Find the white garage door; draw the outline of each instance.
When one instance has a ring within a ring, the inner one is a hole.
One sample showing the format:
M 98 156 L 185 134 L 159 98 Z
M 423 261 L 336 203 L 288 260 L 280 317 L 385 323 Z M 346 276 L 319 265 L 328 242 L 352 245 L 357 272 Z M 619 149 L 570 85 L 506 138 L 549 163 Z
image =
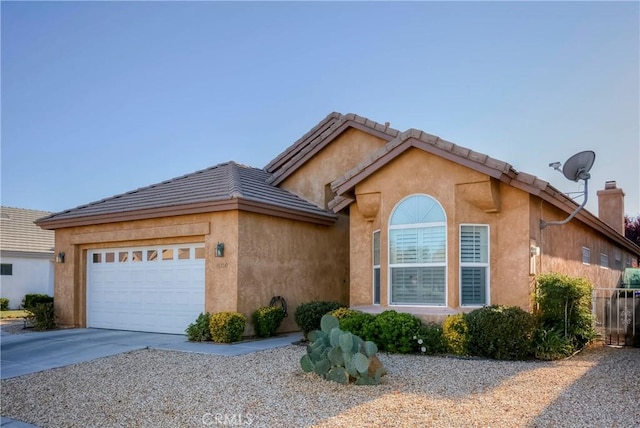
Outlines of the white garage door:
M 147 247 L 103 249 L 88 251 L 87 270 L 87 327 L 138 331 L 184 334 L 186 328 L 204 309 L 204 244 L 183 244 Z

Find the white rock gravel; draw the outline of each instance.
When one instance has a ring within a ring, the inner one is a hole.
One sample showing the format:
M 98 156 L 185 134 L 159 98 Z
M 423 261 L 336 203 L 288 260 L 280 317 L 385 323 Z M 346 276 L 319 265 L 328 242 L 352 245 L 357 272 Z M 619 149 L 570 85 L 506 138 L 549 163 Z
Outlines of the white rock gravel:
M 617 349 L 595 346 L 570 359 L 557 362 L 513 362 L 387 354 L 380 356 L 389 373 L 378 386 L 340 385 L 300 371 L 299 360 L 306 350 L 294 345 L 237 357 L 229 357 L 154 350 L 143 350 L 2 381 L 2 415 L 46 427 L 200 427 L 204 426 L 319 427 L 627 427 L 640 426 L 640 349 Z

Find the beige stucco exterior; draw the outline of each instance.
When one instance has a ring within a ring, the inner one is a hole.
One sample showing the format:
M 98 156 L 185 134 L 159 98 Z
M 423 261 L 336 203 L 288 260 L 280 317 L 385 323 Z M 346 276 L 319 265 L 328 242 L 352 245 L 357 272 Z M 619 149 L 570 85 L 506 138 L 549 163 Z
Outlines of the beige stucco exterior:
M 598 287 L 615 287 L 627 262 L 638 255 L 629 244 L 619 240 L 617 232 L 595 217 L 579 215 L 567 225 L 540 227 L 540 220 L 555 221 L 566 219 L 569 211 L 557 208 L 565 203 L 556 199 L 532 176 L 522 175 L 521 181 L 511 166 L 413 130 L 404 136 L 385 127 L 352 115 L 339 120 L 335 126 L 319 129 L 283 153 L 270 172 L 276 185 L 323 209 L 336 209 L 337 220 L 328 213 L 323 217 L 269 207 L 269 202 L 239 204 L 232 198 L 211 206 L 211 212 L 192 213 L 189 209 L 203 209 L 197 204 L 180 213 L 180 206 L 154 218 L 140 219 L 146 212 L 134 212 L 127 221 L 101 214 L 98 225 L 84 219 L 80 225 L 70 226 L 64 220 L 50 227 L 56 229 L 56 253 L 65 252 L 67 261 L 55 265 L 55 302 L 59 325 L 86 327 L 86 253 L 91 249 L 189 243 L 205 243 L 205 308 L 207 312 L 238 311 L 248 318 L 258 307 L 267 306 L 273 296 L 285 297 L 290 315 L 282 324 L 280 332 L 297 330 L 293 315 L 299 304 L 314 300 L 332 300 L 374 312 L 390 309 L 415 313 L 425 319 L 442 321 L 448 314 L 475 309 L 460 305 L 460 225 L 486 225 L 489 229 L 489 286 L 486 303 L 518 306 L 530 311 L 536 273 L 556 272 L 585 277 Z M 388 224 L 395 207 L 404 199 L 420 193 L 436 199 L 446 214 L 446 304 L 442 307 L 390 305 Z M 380 231 L 380 304 L 373 305 L 373 232 Z M 582 263 L 583 246 L 591 251 L 590 264 Z M 224 257 L 214 257 L 217 243 L 224 243 Z M 600 267 L 600 253 L 609 256 L 609 267 Z M 606 215 L 617 222 L 619 216 L 609 210 Z M 394 136 L 411 145 L 395 144 Z M 245 334 L 254 332 L 250 323 Z M 334 115 L 324 121 L 338 120 Z
M 293 311 L 298 304 L 314 299 L 323 300 L 336 300 L 348 304 L 348 244 L 347 221 L 343 216 L 334 227 L 330 227 L 240 211 L 222 212 L 60 229 L 56 230 L 56 252 L 65 252 L 67 262 L 55 264 L 55 305 L 59 325 L 67 327 L 86 327 L 86 253 L 91 249 L 205 242 L 205 310 L 209 312 L 238 311 L 250 320 L 252 312 L 262 306 L 267 306 L 274 295 L 283 296 L 288 303 L 291 314 L 281 326 L 281 331 L 292 331 L 297 329 L 293 320 Z M 217 242 L 225 243 L 224 258 L 214 257 Z M 253 334 L 250 324 L 245 333 Z M 343 245 L 334 245 L 341 240 Z

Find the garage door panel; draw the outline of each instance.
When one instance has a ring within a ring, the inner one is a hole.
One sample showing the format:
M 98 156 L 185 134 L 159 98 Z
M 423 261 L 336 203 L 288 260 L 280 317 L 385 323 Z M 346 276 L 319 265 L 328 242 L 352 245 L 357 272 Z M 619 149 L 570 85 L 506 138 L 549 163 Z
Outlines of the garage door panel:
M 88 255 L 87 280 L 87 325 L 90 327 L 183 334 L 185 329 L 204 309 L 204 259 L 195 259 L 196 249 L 203 248 L 204 244 L 182 245 L 173 246 L 111 249 L 90 251 Z

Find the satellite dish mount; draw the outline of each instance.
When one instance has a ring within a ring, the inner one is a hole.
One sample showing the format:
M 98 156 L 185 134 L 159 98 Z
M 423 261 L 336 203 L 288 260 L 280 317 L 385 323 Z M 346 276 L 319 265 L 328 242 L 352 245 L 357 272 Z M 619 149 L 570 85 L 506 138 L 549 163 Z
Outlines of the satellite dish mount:
M 589 173 L 595 161 L 595 152 L 591 151 L 583 151 L 572 156 L 567 160 L 562 168 L 563 175 L 569 180 L 577 182 L 580 180 L 584 180 L 584 197 L 581 205 L 572 212 L 565 220 L 548 222 L 541 220 L 540 223 L 540 228 L 543 229 L 547 226 L 558 225 L 562 225 L 568 223 L 579 211 L 583 209 L 586 204 L 588 197 L 588 181 L 591 177 Z M 560 170 L 560 162 L 554 162 L 548 165 L 556 170 Z

